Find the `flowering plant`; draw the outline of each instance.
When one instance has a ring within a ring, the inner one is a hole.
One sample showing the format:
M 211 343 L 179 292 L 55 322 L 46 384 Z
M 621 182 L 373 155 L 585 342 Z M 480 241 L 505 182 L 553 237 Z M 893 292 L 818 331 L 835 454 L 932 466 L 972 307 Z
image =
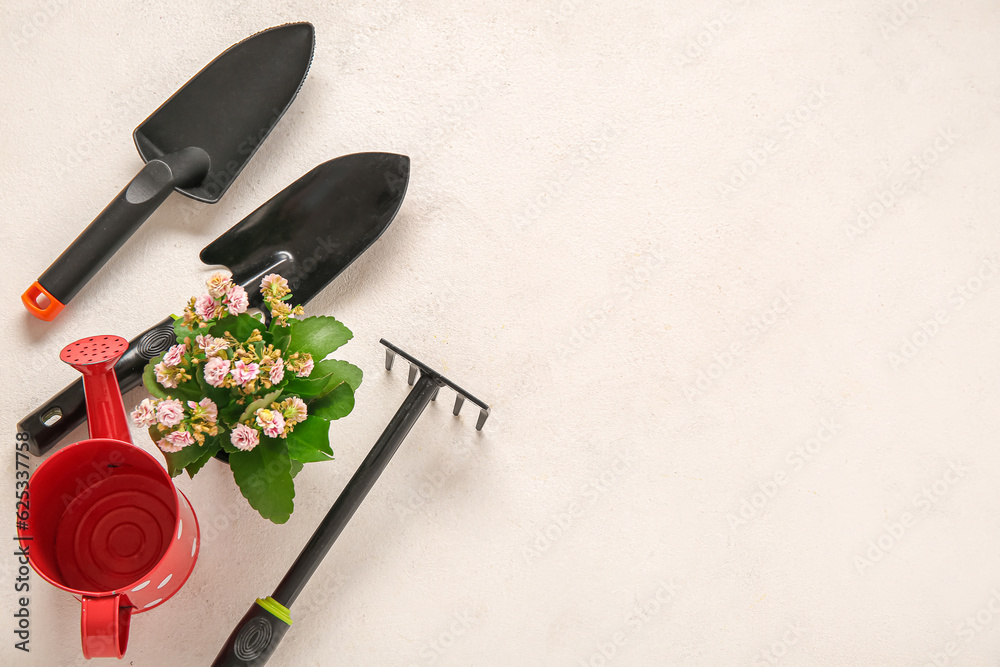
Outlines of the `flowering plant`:
M 330 421 L 349 415 L 354 405 L 354 393 L 362 381 L 362 371 L 351 363 L 325 358 L 353 337 L 349 329 L 332 317 L 305 317 L 302 307 L 288 305 L 291 296 L 286 279 L 272 273 L 261 279 L 261 295 L 271 316 L 270 324 L 247 313 L 249 299 L 246 291 L 221 272 L 207 280 L 208 293 L 190 300 L 182 316 L 174 320 L 176 344 L 147 364 L 142 381 L 153 397 L 144 399 L 130 415 L 134 423 L 144 428 L 164 454 L 169 474 L 175 476 L 185 469 L 192 478 L 213 456 L 224 450 L 241 493 L 262 516 L 276 523 L 285 523 L 293 510 L 294 477 L 306 463 L 333 459 L 329 438 Z

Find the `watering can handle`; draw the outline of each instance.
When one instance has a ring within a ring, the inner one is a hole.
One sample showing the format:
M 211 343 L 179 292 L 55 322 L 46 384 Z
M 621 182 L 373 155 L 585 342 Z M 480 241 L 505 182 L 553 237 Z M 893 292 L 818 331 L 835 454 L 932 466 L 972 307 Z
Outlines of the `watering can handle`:
M 127 648 L 132 607 L 122 605 L 122 596 L 119 594 L 105 597 L 90 597 L 86 596 L 82 597 L 81 631 L 83 653 L 86 659 L 105 657 L 122 658 Z

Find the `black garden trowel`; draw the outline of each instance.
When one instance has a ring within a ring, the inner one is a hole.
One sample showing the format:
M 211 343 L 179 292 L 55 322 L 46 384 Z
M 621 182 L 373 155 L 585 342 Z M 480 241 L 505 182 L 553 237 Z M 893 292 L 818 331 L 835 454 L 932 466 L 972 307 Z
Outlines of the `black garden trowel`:
M 30 314 L 47 321 L 54 319 L 64 307 L 174 190 L 198 201 L 214 203 L 220 199 L 295 98 L 307 74 L 314 49 L 314 27 L 304 22 L 283 25 L 260 32 L 227 49 L 185 84 L 134 130 L 132 138 L 145 165 L 136 176 L 21 297 Z
M 384 232 L 401 206 L 409 179 L 409 157 L 386 153 L 360 153 L 341 157 L 321 164 L 284 189 L 204 249 L 199 256 L 205 264 L 227 266 L 234 281 L 246 288 L 252 308 L 263 305 L 258 286 L 262 276 L 277 272 L 288 280 L 296 302 L 305 304 L 355 260 Z M 19 422 L 18 430 L 28 435 L 29 452 L 41 456 L 87 418 L 83 382 L 78 380 Z M 169 317 L 133 339 L 114 368 L 122 393 L 140 385 L 146 363 L 175 343 L 173 319 Z

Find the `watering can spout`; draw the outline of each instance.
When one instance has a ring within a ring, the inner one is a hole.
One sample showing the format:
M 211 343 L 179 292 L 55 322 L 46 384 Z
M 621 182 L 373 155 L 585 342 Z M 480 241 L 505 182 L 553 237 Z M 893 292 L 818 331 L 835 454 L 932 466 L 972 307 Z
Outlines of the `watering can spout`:
M 60 353 L 60 359 L 80 372 L 83 376 L 90 439 L 108 438 L 131 443 L 126 413 L 114 369 L 116 363 L 128 347 L 128 342 L 120 336 L 107 335 L 84 338 L 66 346 Z

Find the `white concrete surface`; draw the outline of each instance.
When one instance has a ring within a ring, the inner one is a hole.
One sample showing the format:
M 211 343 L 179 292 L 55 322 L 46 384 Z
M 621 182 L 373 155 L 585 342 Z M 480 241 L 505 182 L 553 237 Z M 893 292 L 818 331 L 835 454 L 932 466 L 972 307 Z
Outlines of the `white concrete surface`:
M 319 162 L 362 149 L 404 152 L 413 158 L 413 175 L 403 211 L 379 243 L 311 304 L 310 312 L 338 315 L 357 335 L 342 354 L 367 372 L 354 414 L 334 428 L 336 462 L 309 466 L 297 480 L 297 510 L 288 525 L 272 526 L 247 507 L 221 464 L 182 482 L 206 530 L 201 560 L 179 596 L 134 621 L 127 665 L 207 665 L 252 599 L 270 592 L 408 390 L 402 374 L 381 371 L 380 335 L 406 347 L 493 403 L 494 413 L 480 437 L 469 414 L 453 420 L 448 399 L 426 412 L 293 611 L 296 621 L 271 665 L 995 665 L 1000 653 L 999 308 L 997 171 L 1000 166 L 1000 8 L 989 0 L 834 2 L 541 0 L 537 2 L 148 2 L 10 0 L 0 11 L 0 209 L 4 216 L 2 432 L 10 445 L 17 420 L 75 377 L 56 357 L 63 344 L 94 333 L 133 335 L 181 306 L 207 274 L 197 251 L 267 198 Z M 293 108 L 221 203 L 208 207 L 174 194 L 54 324 L 43 324 L 25 314 L 17 297 L 140 167 L 130 132 L 178 86 L 224 48 L 261 28 L 306 19 L 318 28 L 313 68 Z M 31 594 L 31 654 L 14 651 L 14 546 L 0 558 L 0 663 L 23 665 L 80 665 L 77 602 L 34 576 Z M 13 452 L 0 471 L 13 510 Z

